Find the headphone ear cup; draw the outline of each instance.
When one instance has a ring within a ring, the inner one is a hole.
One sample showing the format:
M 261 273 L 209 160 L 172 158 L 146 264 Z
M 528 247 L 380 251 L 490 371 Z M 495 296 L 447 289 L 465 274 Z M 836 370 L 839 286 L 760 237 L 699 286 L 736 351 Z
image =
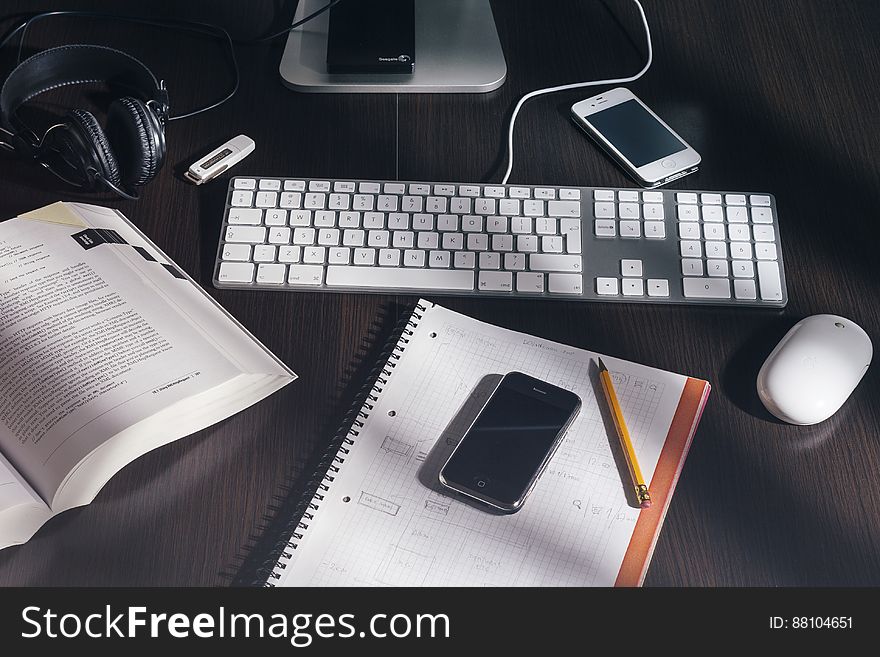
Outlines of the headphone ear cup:
M 112 102 L 108 110 L 107 121 L 107 133 L 112 143 L 121 166 L 123 182 L 133 187 L 144 185 L 153 179 L 164 162 L 165 154 L 165 141 L 163 128 L 155 112 L 142 101 L 132 97 L 123 97 Z
M 85 181 L 93 185 L 97 174 L 113 185 L 120 186 L 121 182 L 120 172 L 117 160 L 111 147 L 106 135 L 95 118 L 90 112 L 78 108 L 67 112 L 65 123 L 68 128 L 68 134 L 61 138 L 67 143 L 72 155 L 79 160 L 82 166 L 82 174 Z

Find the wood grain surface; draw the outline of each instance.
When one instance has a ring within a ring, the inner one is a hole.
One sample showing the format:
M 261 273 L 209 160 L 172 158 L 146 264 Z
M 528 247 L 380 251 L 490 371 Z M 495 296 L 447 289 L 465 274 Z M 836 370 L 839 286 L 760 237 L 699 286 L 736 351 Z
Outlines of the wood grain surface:
M 880 585 L 880 366 L 872 367 L 848 403 L 828 421 L 813 427 L 791 427 L 772 420 L 754 394 L 757 368 L 794 322 L 813 313 L 834 312 L 858 322 L 876 341 L 880 335 L 877 223 L 880 219 L 880 51 L 875 47 L 880 5 L 870 0 L 833 3 L 822 0 L 645 0 L 655 44 L 655 66 L 632 89 L 703 154 L 702 171 L 672 186 L 710 190 L 767 190 L 777 197 L 790 298 L 785 311 L 441 298 L 448 307 L 512 329 L 707 379 L 714 388 L 667 516 L 645 584 L 651 586 Z M 411 308 L 416 297 L 213 290 L 210 279 L 224 200 L 225 179 L 198 188 L 183 181 L 182 173 L 195 158 L 240 132 L 255 138 L 257 149 L 234 173 L 421 180 L 498 181 L 503 170 L 504 125 L 518 96 L 536 87 L 632 73 L 643 64 L 644 43 L 636 13 L 628 0 L 506 0 L 493 3 L 510 75 L 502 89 L 486 95 L 302 95 L 283 88 L 277 70 L 284 42 L 237 48 L 242 78 L 238 95 L 218 110 L 168 126 L 168 163 L 137 203 L 81 194 L 6 153 L 0 156 L 0 218 L 59 200 L 83 200 L 118 207 L 302 377 L 272 398 L 216 426 L 144 456 L 115 476 L 91 505 L 53 518 L 28 544 L 0 551 L 0 585 L 227 585 L 236 572 L 282 484 L 298 485 L 327 440 L 351 389 L 343 384 L 378 322 L 380 335 L 396 313 Z M 223 94 L 230 76 L 220 47 L 209 39 L 153 28 L 62 18 L 46 20 L 28 35 L 25 53 L 74 41 L 121 47 L 146 61 L 167 83 L 177 112 Z M 513 183 L 632 186 L 619 170 L 573 127 L 567 108 L 590 90 L 542 97 L 527 105 L 518 122 Z M 289 24 L 295 2 L 143 1 L 119 11 L 217 22 L 246 39 Z M 99 86 L 47 95 L 38 110 L 57 114 L 72 106 L 107 108 Z M 0 30 L 15 24 L 11 17 L 45 8 L 38 1 L 6 0 Z M 56 0 L 51 8 L 110 8 L 109 2 Z M 4 77 L 15 61 L 13 47 L 0 52 Z

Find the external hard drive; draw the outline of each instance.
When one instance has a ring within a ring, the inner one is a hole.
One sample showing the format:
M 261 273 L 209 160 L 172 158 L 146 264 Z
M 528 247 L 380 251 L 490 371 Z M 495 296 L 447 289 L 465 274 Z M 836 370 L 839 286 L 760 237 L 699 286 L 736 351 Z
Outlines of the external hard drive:
M 391 74 L 413 74 L 415 62 L 415 15 L 414 0 L 348 0 L 333 7 L 330 11 L 329 32 L 327 46 L 327 71 L 332 74 L 384 73 Z

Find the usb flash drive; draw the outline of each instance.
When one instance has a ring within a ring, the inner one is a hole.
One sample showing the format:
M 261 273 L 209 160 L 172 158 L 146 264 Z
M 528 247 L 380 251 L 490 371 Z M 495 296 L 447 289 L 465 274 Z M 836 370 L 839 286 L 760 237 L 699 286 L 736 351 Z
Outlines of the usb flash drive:
M 244 135 L 238 135 L 194 163 L 184 174 L 186 178 L 198 185 L 202 184 L 212 179 L 242 160 L 255 149 L 255 142 L 250 138 Z

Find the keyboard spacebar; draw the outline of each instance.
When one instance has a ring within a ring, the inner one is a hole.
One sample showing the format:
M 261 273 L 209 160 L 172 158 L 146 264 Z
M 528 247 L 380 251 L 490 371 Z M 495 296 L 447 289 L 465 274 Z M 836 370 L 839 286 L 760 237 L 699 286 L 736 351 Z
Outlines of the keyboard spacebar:
M 387 268 L 352 266 L 328 266 L 326 276 L 326 285 L 330 287 L 387 288 L 429 289 L 474 291 L 474 272 L 465 270 Z

